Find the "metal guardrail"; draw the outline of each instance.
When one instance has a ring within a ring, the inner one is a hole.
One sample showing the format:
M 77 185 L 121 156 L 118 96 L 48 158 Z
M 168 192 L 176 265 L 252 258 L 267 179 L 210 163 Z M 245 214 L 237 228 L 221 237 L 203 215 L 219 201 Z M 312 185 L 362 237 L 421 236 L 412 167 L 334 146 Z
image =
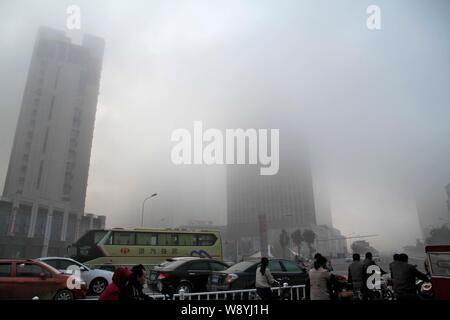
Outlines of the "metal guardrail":
M 260 299 L 255 289 L 231 290 L 223 291 L 192 293 L 185 293 L 182 288 L 179 293 L 175 294 L 171 297 L 167 295 L 158 294 L 156 295 L 148 295 L 155 300 L 169 300 L 167 299 L 176 300 L 258 300 Z M 289 286 L 285 282 L 282 287 L 271 287 L 272 291 L 276 293 L 278 297 L 290 300 L 301 300 L 305 299 L 305 285 L 299 285 Z

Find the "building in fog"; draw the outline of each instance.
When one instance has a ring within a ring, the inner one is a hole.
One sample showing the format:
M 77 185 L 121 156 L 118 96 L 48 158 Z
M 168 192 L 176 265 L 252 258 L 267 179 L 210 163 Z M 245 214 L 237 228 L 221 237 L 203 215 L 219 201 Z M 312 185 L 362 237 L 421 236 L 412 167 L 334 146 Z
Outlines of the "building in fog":
M 446 188 L 447 200 L 447 207 L 450 214 L 450 183 L 446 186 L 445 190 Z
M 259 175 L 259 167 L 254 165 L 227 165 L 227 241 L 236 241 L 232 250 L 238 251 L 238 256 L 249 255 L 259 249 L 259 215 L 265 216 L 268 234 L 272 234 L 273 230 L 304 228 L 316 225 L 314 196 L 311 172 L 307 158 L 297 143 L 280 139 L 280 165 L 278 174 L 270 176 Z M 275 245 L 277 241 L 269 238 L 269 245 Z
M 0 256 L 35 256 L 51 254 L 61 254 L 66 243 L 74 240 L 89 228 L 104 227 L 105 218 L 91 215 L 84 215 L 84 210 L 92 142 L 104 47 L 104 42 L 101 38 L 85 35 L 81 44 L 74 44 L 63 32 L 47 28 L 41 28 L 35 42 L 12 149 L 2 200 L 0 204 Z

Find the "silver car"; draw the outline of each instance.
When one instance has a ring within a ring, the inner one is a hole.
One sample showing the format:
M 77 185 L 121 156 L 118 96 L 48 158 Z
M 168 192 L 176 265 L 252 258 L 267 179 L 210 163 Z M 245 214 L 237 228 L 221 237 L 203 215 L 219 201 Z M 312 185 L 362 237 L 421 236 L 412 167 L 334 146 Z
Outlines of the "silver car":
M 47 257 L 43 258 L 37 259 L 53 267 L 61 272 L 66 273 L 72 273 L 76 270 L 79 270 L 81 280 L 85 282 L 88 289 L 89 294 L 96 295 L 100 295 L 112 281 L 113 272 L 97 269 L 91 269 L 81 263 L 69 258 L 59 257 Z

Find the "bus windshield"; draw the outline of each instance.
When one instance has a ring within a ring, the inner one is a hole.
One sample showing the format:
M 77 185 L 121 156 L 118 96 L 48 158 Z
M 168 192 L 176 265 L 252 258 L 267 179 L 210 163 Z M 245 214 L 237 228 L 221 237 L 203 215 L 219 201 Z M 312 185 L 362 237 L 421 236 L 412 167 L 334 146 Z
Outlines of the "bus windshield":
M 99 257 L 103 255 L 101 250 L 97 245 L 100 240 L 107 234 L 107 231 L 101 230 L 93 230 L 88 232 L 79 239 L 76 243 L 69 247 L 69 256 L 75 260 L 81 262 L 88 261 Z

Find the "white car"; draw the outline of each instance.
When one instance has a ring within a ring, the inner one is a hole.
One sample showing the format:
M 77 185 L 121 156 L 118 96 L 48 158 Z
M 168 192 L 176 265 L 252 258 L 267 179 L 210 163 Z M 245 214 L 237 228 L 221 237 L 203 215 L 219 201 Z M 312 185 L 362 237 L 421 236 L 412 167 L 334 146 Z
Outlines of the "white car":
M 96 295 L 100 295 L 112 281 L 113 272 L 97 269 L 91 269 L 81 263 L 69 258 L 59 257 L 47 257 L 43 258 L 37 259 L 53 267 L 61 272 L 66 273 L 72 273 L 74 269 L 79 268 L 81 280 L 85 281 L 87 287 L 90 294 Z

